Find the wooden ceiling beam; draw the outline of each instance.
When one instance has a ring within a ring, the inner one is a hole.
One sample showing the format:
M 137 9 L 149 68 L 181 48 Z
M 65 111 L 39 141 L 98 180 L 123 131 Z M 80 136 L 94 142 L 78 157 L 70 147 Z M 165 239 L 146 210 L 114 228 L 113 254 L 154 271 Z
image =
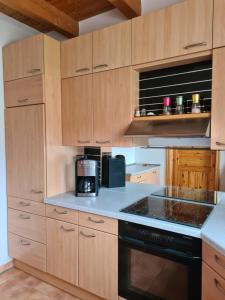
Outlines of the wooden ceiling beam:
M 36 22 L 40 22 L 53 30 L 57 31 L 69 37 L 73 37 L 79 35 L 79 23 L 71 17 L 55 7 L 51 4 L 44 0 L 0 0 L 0 10 L 4 13 L 8 11 L 15 12 L 13 13 L 19 14 L 27 18 Z
M 141 15 L 141 0 L 108 0 L 108 2 L 112 4 L 115 8 L 119 9 L 126 17 L 130 19 Z

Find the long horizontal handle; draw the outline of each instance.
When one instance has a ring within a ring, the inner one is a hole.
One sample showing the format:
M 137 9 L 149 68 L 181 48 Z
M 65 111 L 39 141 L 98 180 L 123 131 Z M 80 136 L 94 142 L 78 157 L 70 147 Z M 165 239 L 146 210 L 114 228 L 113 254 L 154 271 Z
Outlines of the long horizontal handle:
M 195 43 L 184 46 L 184 50 L 185 48 L 186 50 L 192 48 L 200 46 L 205 46 L 208 44 L 205 42 L 197 42 L 199 43 Z
M 31 193 L 40 194 L 44 193 L 42 192 L 44 191 L 31 189 Z
M 35 73 L 39 72 L 42 70 L 39 68 L 36 68 L 32 69 L 27 71 L 27 72 L 32 74 Z
M 20 240 L 21 245 L 26 246 L 30 246 L 31 244 L 31 243 L 25 240 Z
M 54 212 L 56 212 L 57 214 L 64 215 L 68 214 L 68 211 L 58 211 L 55 207 Z
M 91 70 L 88 68 L 79 68 L 81 69 L 77 69 L 76 72 L 83 72 Z
M 215 253 L 214 258 L 215 262 L 219 265 L 225 269 L 225 262 L 221 260 L 221 258 L 217 255 Z
M 214 279 L 214 283 L 217 289 L 225 296 L 225 288 L 223 288 L 219 281 L 216 279 Z
M 90 217 L 88 217 L 88 220 L 94 223 L 101 224 L 105 223 L 104 222 L 104 220 L 100 219 L 102 220 L 95 220 Z
M 27 98 L 23 98 L 25 99 L 20 99 L 16 101 L 19 103 L 25 103 L 30 100 Z
M 31 216 L 22 214 L 21 214 L 18 216 L 22 219 L 26 220 L 31 219 Z
M 225 143 L 220 142 L 216 142 L 216 145 L 221 146 L 225 146 Z
M 97 65 L 93 67 L 95 69 L 108 67 L 108 64 L 99 64 L 101 65 Z
M 108 144 L 112 141 L 108 140 L 104 141 L 100 141 L 96 140 L 96 143 L 99 144 Z
M 73 228 L 65 228 L 62 224 L 60 228 L 65 231 L 68 232 L 72 232 L 76 230 Z
M 79 140 L 76 142 L 84 144 L 90 143 L 90 140 Z
M 25 201 L 20 201 L 19 204 L 20 205 L 24 207 L 27 207 L 32 205 L 29 203 L 23 202 Z
M 85 237 L 89 238 L 93 238 L 97 236 L 93 234 L 86 234 L 82 231 L 80 231 L 80 234 Z

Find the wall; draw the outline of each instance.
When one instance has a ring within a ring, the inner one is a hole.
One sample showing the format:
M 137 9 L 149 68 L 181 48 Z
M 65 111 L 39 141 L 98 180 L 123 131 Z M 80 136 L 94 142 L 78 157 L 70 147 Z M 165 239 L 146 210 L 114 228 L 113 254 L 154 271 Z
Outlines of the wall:
M 5 140 L 4 117 L 4 107 L 3 74 L 2 51 L 2 47 L 8 43 L 36 33 L 37 31 L 17 22 L 10 18 L 0 14 L 0 266 L 10 260 L 7 254 L 7 206 L 6 191 L 5 156 Z

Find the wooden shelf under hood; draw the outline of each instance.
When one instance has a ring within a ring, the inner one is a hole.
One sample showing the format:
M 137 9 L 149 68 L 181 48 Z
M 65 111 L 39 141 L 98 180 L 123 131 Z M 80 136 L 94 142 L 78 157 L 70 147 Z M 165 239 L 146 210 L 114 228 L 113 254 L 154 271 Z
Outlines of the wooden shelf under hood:
M 134 117 L 134 121 L 160 121 L 167 120 L 165 121 L 174 120 L 181 120 L 198 119 L 208 119 L 211 117 L 211 113 L 210 112 L 206 112 L 206 113 L 193 114 L 189 114 L 171 115 L 166 115 L 152 116 L 138 117 Z

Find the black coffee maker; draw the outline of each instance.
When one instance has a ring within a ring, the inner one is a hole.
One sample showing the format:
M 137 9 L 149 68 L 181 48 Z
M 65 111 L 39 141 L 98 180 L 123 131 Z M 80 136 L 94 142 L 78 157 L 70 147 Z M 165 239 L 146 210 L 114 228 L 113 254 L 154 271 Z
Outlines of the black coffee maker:
M 75 187 L 76 189 L 75 194 L 76 196 L 87 197 L 93 197 L 98 196 L 99 186 L 99 168 L 98 163 L 96 160 L 88 159 L 85 157 L 79 157 L 81 158 L 77 158 L 75 166 L 76 170 L 76 178 Z

